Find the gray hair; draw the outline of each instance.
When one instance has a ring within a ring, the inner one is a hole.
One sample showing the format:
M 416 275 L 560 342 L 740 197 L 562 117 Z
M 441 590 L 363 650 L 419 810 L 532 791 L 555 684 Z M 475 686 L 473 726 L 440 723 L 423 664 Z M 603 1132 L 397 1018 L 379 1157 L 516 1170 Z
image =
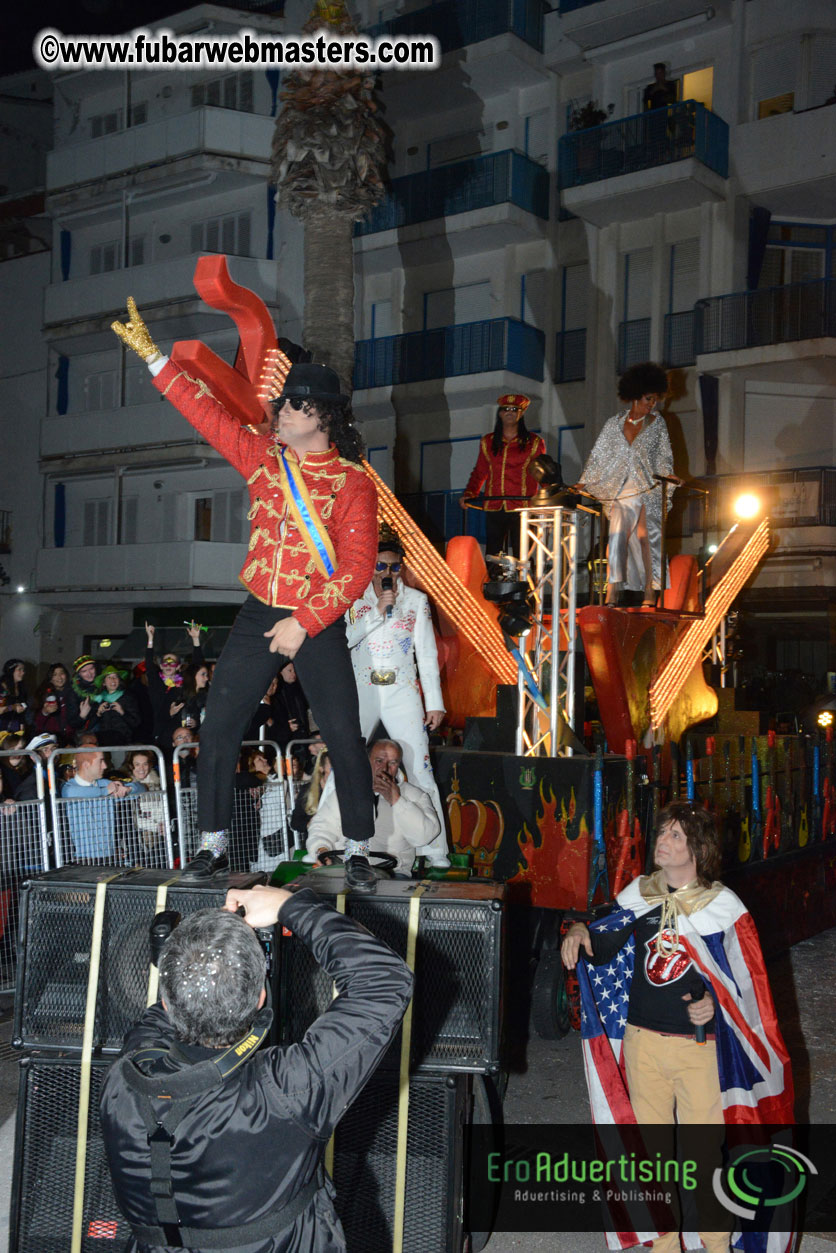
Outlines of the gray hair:
M 181 1042 L 209 1047 L 222 1047 L 237 1043 L 249 1030 L 257 1011 L 260 994 L 265 982 L 265 957 L 254 931 L 237 915 L 217 909 L 205 909 L 190 915 L 171 934 L 164 945 L 160 961 L 160 991 L 176 1035 Z

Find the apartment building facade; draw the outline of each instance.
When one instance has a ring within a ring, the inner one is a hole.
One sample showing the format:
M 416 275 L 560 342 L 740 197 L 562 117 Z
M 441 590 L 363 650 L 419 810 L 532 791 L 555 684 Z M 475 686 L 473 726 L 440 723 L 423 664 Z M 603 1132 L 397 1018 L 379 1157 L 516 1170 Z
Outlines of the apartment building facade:
M 444 0 L 431 6 L 361 4 L 354 13 L 364 30 L 437 34 L 445 56 L 439 70 L 382 75 L 381 98 L 393 139 L 387 199 L 355 230 L 356 300 L 355 410 L 363 422 L 372 460 L 436 535 L 456 534 L 462 522 L 456 503 L 501 392 L 532 396 L 528 418 L 573 481 L 602 423 L 615 410 L 617 373 L 635 360 L 657 359 L 673 371 L 669 421 L 680 475 L 704 480 L 711 493 L 705 533 L 697 496 L 676 506 L 673 544 L 699 550 L 729 524 L 731 499 L 742 482 L 757 484 L 775 519 L 776 546 L 746 595 L 762 629 L 764 665 L 836 670 L 830 608 L 836 565 L 836 367 L 836 282 L 833 270 L 836 170 L 832 8 L 826 0 L 720 0 L 559 0 Z M 45 350 L 35 474 L 19 504 L 38 538 L 25 595 L 42 626 L 30 650 L 62 651 L 128 635 L 146 605 L 166 606 L 182 616 L 228 615 L 241 596 L 236 574 L 246 528 L 241 481 L 150 388 L 142 366 L 125 357 L 108 328 L 133 293 L 160 343 L 199 337 L 230 361 L 238 344 L 231 322 L 202 304 L 191 285 L 195 259 L 206 252 L 226 252 L 233 277 L 264 297 L 282 335 L 301 338 L 302 228 L 273 204 L 267 166 L 281 76 L 273 72 L 160 72 L 143 75 L 96 71 L 55 77 L 54 143 L 44 178 L 52 246 L 40 317 Z M 201 6 L 165 20 L 173 30 L 300 29 L 308 8 L 292 2 L 280 17 Z M 664 109 L 645 112 L 643 92 L 662 61 L 673 98 Z

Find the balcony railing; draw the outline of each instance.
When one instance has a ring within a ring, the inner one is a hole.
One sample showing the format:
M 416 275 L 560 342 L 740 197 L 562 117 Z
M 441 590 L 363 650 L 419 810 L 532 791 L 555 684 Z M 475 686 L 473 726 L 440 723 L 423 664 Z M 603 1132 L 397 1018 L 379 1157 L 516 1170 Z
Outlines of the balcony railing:
M 695 101 L 685 101 L 664 108 L 626 117 L 584 130 L 568 133 L 560 138 L 558 152 L 559 187 L 566 189 L 625 174 L 652 168 L 693 157 L 724 178 L 728 176 L 728 127 L 724 120 Z
M 620 322 L 618 330 L 618 359 L 617 368 L 619 374 L 634 364 L 645 362 L 650 358 L 650 344 L 651 318 L 645 318 Z
M 355 225 L 355 236 L 361 236 L 509 202 L 545 220 L 549 217 L 549 176 L 546 169 L 523 154 L 512 150 L 504 150 L 499 152 L 393 179 L 385 198 L 371 213 L 369 218 Z
M 556 340 L 554 382 L 561 383 L 585 380 L 586 352 L 586 328 L 556 333 Z
M 736 520 L 733 510 L 734 500 L 743 492 L 752 492 L 760 498 L 773 528 L 824 526 L 836 526 L 836 467 L 812 467 L 806 468 L 704 477 L 699 482 L 709 489 L 708 526 L 714 530 L 724 530 Z
M 356 342 L 355 351 L 354 388 L 362 389 L 501 370 L 510 371 L 535 380 L 542 380 L 544 368 L 544 333 L 538 329 L 512 318 L 500 318 Z
M 506 33 L 513 33 L 540 52 L 543 48 L 543 0 L 442 0 L 442 2 L 406 14 L 372 27 L 368 33 L 373 36 L 389 35 L 418 36 L 434 35 L 439 41 L 443 54 Z
M 664 321 L 664 339 L 663 364 L 669 367 L 679 367 L 691 365 L 695 362 L 694 327 L 694 309 L 666 314 Z
M 485 543 L 485 512 L 479 509 L 462 510 L 458 504 L 463 488 L 452 490 L 442 490 L 407 494 L 401 497 L 401 502 L 409 514 L 433 542 L 447 541 L 462 534 L 472 535 L 479 543 Z
M 695 343 L 697 353 L 731 351 L 827 336 L 836 336 L 836 279 L 823 279 L 760 290 L 728 294 L 699 301 L 695 309 Z

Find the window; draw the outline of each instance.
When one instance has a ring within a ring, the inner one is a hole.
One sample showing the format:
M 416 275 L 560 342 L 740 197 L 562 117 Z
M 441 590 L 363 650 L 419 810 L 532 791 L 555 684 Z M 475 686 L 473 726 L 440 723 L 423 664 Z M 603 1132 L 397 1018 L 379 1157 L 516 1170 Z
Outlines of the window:
M 800 40 L 790 37 L 756 49 L 752 54 L 751 71 L 752 93 L 752 116 L 759 119 L 792 110 L 799 78 Z
M 552 129 L 549 109 L 545 109 L 526 116 L 524 123 L 524 151 L 527 156 L 541 165 L 547 166 L 550 147 L 552 140 Z
M 141 102 L 132 107 L 130 113 L 130 122 L 131 126 L 138 126 L 147 122 L 148 107 L 147 102 Z
M 680 97 L 683 100 L 693 100 L 704 105 L 704 107 L 710 110 L 712 106 L 713 88 L 713 67 L 709 66 L 692 72 L 683 74 Z
M 758 287 L 762 289 L 794 283 L 812 281 L 826 277 L 826 258 L 835 241 L 836 231 L 833 227 L 817 224 L 787 223 L 773 221 L 770 226 Z
M 115 271 L 121 267 L 121 249 L 119 240 L 97 245 L 90 249 L 90 255 L 89 272 L 91 276 Z
M 243 501 L 244 494 L 239 490 L 215 491 L 205 496 L 194 498 L 194 541 L 210 541 L 236 543 L 242 541 L 243 520 L 244 516 Z
M 121 543 L 127 545 L 138 544 L 138 508 L 139 498 L 135 495 L 123 497 L 122 508 Z
M 385 337 L 395 334 L 392 315 L 392 300 L 375 301 L 371 306 L 370 315 L 370 333 L 369 338 L 378 338 Z
M 89 119 L 91 138 L 95 139 L 107 134 L 115 133 L 122 129 L 122 110 L 115 110 L 110 112 L 93 116 Z
M 492 314 L 491 309 L 490 280 L 425 293 L 425 321 L 424 330 L 450 325 L 456 325 L 489 319 Z
M 117 401 L 116 371 L 103 371 L 89 374 L 84 379 L 84 407 L 87 412 L 96 412 L 110 410 L 116 407 Z
M 145 241 L 143 236 L 130 238 L 128 246 L 128 267 L 140 266 L 144 264 L 144 251 Z
M 618 373 L 632 365 L 648 360 L 650 355 L 651 303 L 653 251 L 650 247 L 624 254 L 623 317 L 619 329 Z
M 202 223 L 192 223 L 190 238 L 191 251 L 223 253 L 227 255 L 251 256 L 251 212 L 247 212 L 212 218 Z
M 83 507 L 83 547 L 105 546 L 110 544 L 111 502 L 110 498 L 86 500 Z
M 253 73 L 246 72 L 241 74 L 234 74 L 191 86 L 191 104 L 195 109 L 206 106 L 223 108 L 252 113 L 254 109 L 253 98 Z
M 0 553 L 11 553 L 12 521 L 12 513 L 8 510 L 0 510 Z
M 668 366 L 682 366 L 695 362 L 694 330 L 694 306 L 699 296 L 699 240 L 695 238 L 676 243 L 670 247 L 668 309 L 664 327 L 664 364 Z
M 585 376 L 587 310 L 589 287 L 589 272 L 587 262 L 563 267 L 560 274 L 560 328 L 556 339 L 555 381 L 559 383 L 583 380 Z

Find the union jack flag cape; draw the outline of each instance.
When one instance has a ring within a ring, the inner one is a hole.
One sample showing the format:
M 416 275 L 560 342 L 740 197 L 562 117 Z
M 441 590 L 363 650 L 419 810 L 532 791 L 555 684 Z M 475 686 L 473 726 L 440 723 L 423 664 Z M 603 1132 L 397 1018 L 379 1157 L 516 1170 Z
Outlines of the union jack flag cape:
M 755 925 L 744 904 L 725 886 L 709 903 L 689 915 L 678 914 L 680 943 L 713 992 L 716 1007 L 715 1032 L 720 1085 L 726 1124 L 793 1124 L 793 1088 L 789 1057 L 779 1029 Z M 593 1117 L 595 1124 L 635 1124 L 621 1056 L 635 956 L 635 944 L 632 936 L 610 962 L 596 967 L 579 960 L 577 968 L 581 999 L 583 1055 Z M 655 906 L 641 895 L 639 878 L 617 896 L 618 910 L 590 926 L 591 933 L 623 930 Z M 732 1246 L 748 1253 L 789 1253 L 794 1247 L 794 1232 L 747 1233 L 733 1237 Z M 621 1249 L 656 1239 L 660 1232 L 608 1231 L 608 1248 Z M 702 1248 L 697 1233 L 683 1232 L 685 1248 Z

